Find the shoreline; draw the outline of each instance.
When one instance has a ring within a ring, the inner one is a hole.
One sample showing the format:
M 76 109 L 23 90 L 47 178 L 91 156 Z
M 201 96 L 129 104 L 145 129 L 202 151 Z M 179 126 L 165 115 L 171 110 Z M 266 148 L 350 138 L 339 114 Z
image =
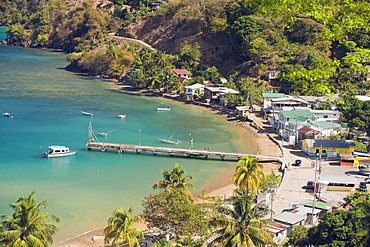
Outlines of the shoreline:
M 112 80 L 104 80 L 109 87 L 120 91 L 123 93 L 127 93 L 139 95 L 157 97 L 161 99 L 185 105 L 190 105 L 219 116 L 228 123 L 235 133 L 237 140 L 237 146 L 242 151 L 244 146 L 251 146 L 250 139 L 254 138 L 255 142 L 252 146 L 256 154 L 261 154 L 273 156 L 279 156 L 279 148 L 264 134 L 259 132 L 254 128 L 250 126 L 247 122 L 243 122 L 234 115 L 229 116 L 222 114 L 218 114 L 222 106 L 208 105 L 200 103 L 189 102 L 183 99 L 176 98 L 173 96 L 167 94 L 162 96 L 156 95 L 154 91 L 146 90 L 134 90 L 130 85 L 122 85 Z M 200 195 L 203 193 L 208 197 L 220 196 L 225 199 L 230 197 L 235 187 L 232 182 L 232 177 L 238 164 L 236 161 L 235 164 L 225 168 L 217 174 L 208 179 L 198 188 L 193 191 L 193 195 Z M 102 235 L 105 225 L 104 227 L 93 229 L 77 235 L 68 239 L 53 244 L 54 247 L 104 247 L 104 239 Z M 265 163 L 264 166 L 263 171 L 268 174 L 272 171 L 278 172 L 277 171 L 280 165 L 273 163 Z M 144 231 L 147 230 L 145 223 L 139 223 L 134 225 Z M 243 136 L 247 136 L 250 138 L 243 138 Z

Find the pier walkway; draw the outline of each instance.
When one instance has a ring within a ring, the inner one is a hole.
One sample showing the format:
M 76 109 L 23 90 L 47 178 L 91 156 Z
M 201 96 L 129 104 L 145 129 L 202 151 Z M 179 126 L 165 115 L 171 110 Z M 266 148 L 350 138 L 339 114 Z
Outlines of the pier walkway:
M 282 158 L 278 157 L 258 155 L 241 153 L 225 152 L 214 151 L 206 150 L 197 150 L 189 149 L 173 148 L 152 146 L 134 145 L 126 144 L 122 144 L 102 142 L 96 142 L 90 141 L 86 143 L 86 148 L 89 150 L 94 149 L 98 149 L 102 151 L 117 151 L 118 153 L 129 152 L 133 152 L 137 154 L 143 153 L 147 153 L 155 155 L 160 154 L 172 156 L 186 156 L 184 157 L 200 156 L 206 159 L 210 156 L 219 156 L 223 160 L 226 158 L 231 158 L 239 160 L 241 158 L 245 156 L 250 156 L 260 161 L 269 161 L 282 163 Z

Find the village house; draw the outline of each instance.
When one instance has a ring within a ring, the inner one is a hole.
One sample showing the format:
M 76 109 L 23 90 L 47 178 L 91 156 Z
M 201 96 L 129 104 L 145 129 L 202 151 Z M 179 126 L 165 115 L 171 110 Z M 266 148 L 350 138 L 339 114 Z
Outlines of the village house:
M 236 106 L 238 116 L 243 117 L 247 117 L 249 113 L 250 107 L 248 106 Z
M 359 95 L 354 96 L 359 100 L 362 101 L 369 101 L 370 99 L 370 97 L 369 96 Z
M 322 133 L 318 131 L 311 128 L 307 126 L 301 127 L 303 128 L 298 129 L 298 140 L 309 139 L 316 139 L 316 137 Z
M 310 156 L 316 156 L 320 154 L 324 157 L 339 157 L 341 153 L 350 153 L 354 151 L 356 146 L 354 142 L 351 140 L 318 140 L 306 139 L 301 141 L 301 147 L 303 152 Z
M 286 230 L 290 227 L 287 225 L 275 222 L 271 222 L 262 228 L 266 231 L 271 235 L 275 244 L 280 244 L 284 242 L 284 241 L 288 236 L 288 230 Z
M 306 217 L 303 215 L 296 214 L 291 212 L 283 212 L 281 213 L 273 216 L 274 223 L 275 222 L 286 225 L 288 226 L 287 231 L 287 235 L 289 236 L 292 231 L 293 227 L 294 226 L 298 225 L 302 225 L 304 226 L 306 221 Z
M 335 135 L 342 132 L 342 125 L 334 122 L 318 121 L 314 121 L 310 127 L 320 132 L 320 133 L 318 136 L 324 137 L 325 136 Z
M 177 75 L 175 76 L 179 77 L 180 82 L 184 83 L 183 82 L 190 79 L 189 75 L 191 74 L 188 70 L 184 69 L 173 69 L 172 71 L 174 75 Z
M 340 123 L 339 116 L 340 118 L 341 113 L 340 111 L 332 110 L 311 110 L 311 113 L 316 115 L 318 116 L 317 121 L 322 121 L 331 122 Z
M 285 94 L 283 93 L 262 93 L 263 101 L 263 109 L 267 109 L 267 108 L 271 107 L 271 99 L 280 98 L 284 98 L 285 96 Z
M 240 92 L 233 89 L 231 89 L 224 87 L 205 87 L 204 90 L 204 95 L 205 97 L 210 99 L 212 102 L 217 104 L 224 105 L 224 100 L 225 94 L 229 93 L 238 95 L 239 93 Z
M 265 78 L 268 80 L 273 80 L 277 79 L 278 74 L 282 72 L 281 71 L 280 69 L 273 69 L 265 71 Z
M 296 107 L 304 107 L 308 108 L 309 104 L 308 102 L 304 100 L 297 97 L 292 97 L 294 96 L 287 95 L 286 97 L 278 98 L 271 99 L 271 106 L 272 110 L 277 111 L 281 110 L 285 107 L 291 107 L 292 109 Z
M 274 127 L 280 135 L 284 137 L 289 139 L 289 142 L 296 144 L 298 137 L 297 130 L 301 128 L 301 126 L 302 128 L 304 123 L 311 123 L 315 121 L 316 116 L 310 112 L 310 110 L 284 110 L 279 113 L 277 121 L 273 124 Z
M 304 216 L 305 217 L 305 221 L 302 224 L 306 226 L 319 224 L 318 223 L 318 222 L 320 214 L 322 211 L 321 209 L 313 208 L 315 209 L 308 207 L 304 206 L 302 207 L 298 207 L 292 210 L 291 213 L 295 213 L 295 214 Z M 311 202 L 306 202 L 304 205 Z
M 317 214 L 318 218 L 323 218 L 326 213 L 331 211 L 335 208 L 334 205 L 324 202 L 311 200 L 311 201 L 304 203 L 303 206 L 308 209 L 308 212 L 313 211 L 313 209 L 318 210 L 315 212 L 319 212 Z
M 185 97 L 188 98 L 192 98 L 194 94 L 196 94 L 197 89 L 201 94 L 204 94 L 204 89 L 206 86 L 202 84 L 197 83 L 189 86 L 185 86 Z
M 271 106 L 263 109 L 263 110 L 265 114 L 269 114 L 269 120 L 271 125 L 272 125 L 277 122 L 278 122 L 278 116 L 280 112 L 280 111 L 284 110 L 288 111 L 289 110 L 309 110 L 307 102 L 295 97 L 289 96 L 287 96 L 279 98 L 271 98 L 270 101 Z

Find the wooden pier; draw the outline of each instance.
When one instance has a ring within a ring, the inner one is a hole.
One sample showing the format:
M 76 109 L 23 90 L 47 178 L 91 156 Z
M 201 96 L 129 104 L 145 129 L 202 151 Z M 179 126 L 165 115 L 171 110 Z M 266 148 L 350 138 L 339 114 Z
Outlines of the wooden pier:
M 172 156 L 180 156 L 184 157 L 200 156 L 206 159 L 210 156 L 219 156 L 223 160 L 226 158 L 231 158 L 239 160 L 241 158 L 245 156 L 250 156 L 260 161 L 265 161 L 282 162 L 282 158 L 278 157 L 258 155 L 228 152 L 224 152 L 205 150 L 184 149 L 178 148 L 173 148 L 152 146 L 134 145 L 126 144 L 122 144 L 102 142 L 93 142 L 91 141 L 86 143 L 86 148 L 89 150 L 94 149 L 98 149 L 102 151 L 117 151 L 118 153 L 129 152 L 133 152 L 137 154 L 143 153 L 147 153 L 155 155 L 160 154 Z

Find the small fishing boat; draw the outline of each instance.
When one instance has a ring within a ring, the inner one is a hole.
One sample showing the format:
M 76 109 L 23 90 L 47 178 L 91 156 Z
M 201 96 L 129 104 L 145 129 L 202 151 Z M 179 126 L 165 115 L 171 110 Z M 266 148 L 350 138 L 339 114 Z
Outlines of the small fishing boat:
M 170 111 L 170 107 L 160 108 L 161 107 L 157 108 L 157 111 Z
M 8 117 L 12 118 L 14 117 L 10 115 L 12 114 L 5 112 L 3 113 L 2 114 L 2 115 Z
M 162 138 L 158 138 L 159 141 L 164 143 L 175 144 L 177 145 L 181 143 L 179 140 L 173 141 L 171 139 L 176 132 L 175 132 L 169 137 L 171 138 L 166 139 Z
M 165 139 L 159 138 L 158 139 L 159 141 L 164 143 L 175 144 L 177 145 L 181 143 L 179 140 L 173 141 Z
M 101 131 L 98 133 L 102 136 L 107 137 L 108 135 L 108 133 Z
M 109 136 L 107 135 L 112 132 L 118 130 L 117 129 L 113 130 L 112 130 L 108 132 L 101 131 L 96 133 L 100 133 L 98 134 L 105 137 Z
M 126 115 L 117 115 L 119 116 L 117 117 L 122 119 L 126 117 Z
M 50 158 L 61 157 L 70 156 L 75 154 L 77 150 L 69 150 L 69 148 L 65 146 L 59 146 L 53 145 L 48 147 L 48 151 L 43 154 L 45 157 Z
M 93 116 L 94 114 L 89 112 L 81 111 L 83 115 Z

